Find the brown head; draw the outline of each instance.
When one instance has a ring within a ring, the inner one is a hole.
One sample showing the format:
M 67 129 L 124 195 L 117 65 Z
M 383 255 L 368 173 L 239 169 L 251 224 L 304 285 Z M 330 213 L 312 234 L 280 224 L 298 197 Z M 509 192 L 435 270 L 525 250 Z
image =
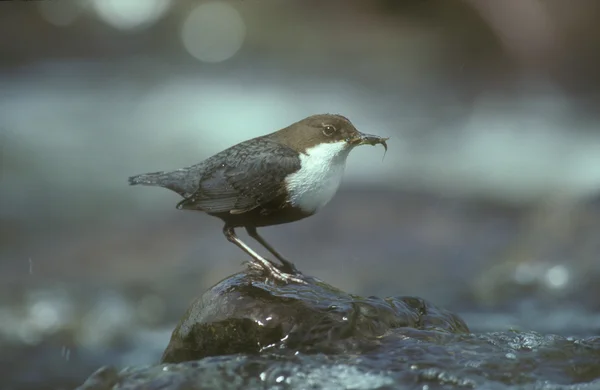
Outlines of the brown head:
M 365 134 L 357 130 L 350 120 L 343 116 L 331 114 L 320 114 L 307 117 L 287 127 L 267 136 L 277 139 L 277 141 L 288 146 L 301 153 L 305 153 L 306 150 L 323 143 L 334 143 L 345 142 L 348 148 L 366 144 L 371 145 L 382 144 L 387 151 L 386 140 L 389 138 L 383 138 L 375 135 Z

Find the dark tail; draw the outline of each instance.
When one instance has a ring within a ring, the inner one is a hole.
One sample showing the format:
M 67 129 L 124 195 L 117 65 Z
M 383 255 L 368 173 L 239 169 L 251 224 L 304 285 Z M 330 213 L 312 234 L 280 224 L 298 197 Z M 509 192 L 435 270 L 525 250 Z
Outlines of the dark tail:
M 129 185 L 139 185 L 158 186 L 162 186 L 167 176 L 165 172 L 162 171 L 160 172 L 149 173 L 132 176 L 128 178 Z
M 196 191 L 198 186 L 198 179 L 194 180 L 193 172 L 191 172 L 187 169 L 179 169 L 179 170 L 168 172 L 161 171 L 161 172 L 146 173 L 129 177 L 128 181 L 130 185 L 134 185 L 157 186 L 169 189 L 185 197 L 190 195 Z

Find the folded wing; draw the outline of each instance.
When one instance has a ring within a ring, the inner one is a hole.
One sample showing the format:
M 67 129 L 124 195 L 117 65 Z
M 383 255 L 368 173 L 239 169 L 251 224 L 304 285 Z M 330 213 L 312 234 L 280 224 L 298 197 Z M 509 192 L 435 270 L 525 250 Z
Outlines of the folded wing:
M 179 203 L 178 208 L 201 210 L 210 213 L 219 213 L 228 212 L 234 214 L 240 214 L 270 202 L 285 191 L 284 182 L 286 176 L 300 169 L 300 162 L 297 152 L 280 144 L 266 140 L 254 145 L 239 144 L 214 156 L 211 162 L 211 166 L 200 179 L 197 191 Z

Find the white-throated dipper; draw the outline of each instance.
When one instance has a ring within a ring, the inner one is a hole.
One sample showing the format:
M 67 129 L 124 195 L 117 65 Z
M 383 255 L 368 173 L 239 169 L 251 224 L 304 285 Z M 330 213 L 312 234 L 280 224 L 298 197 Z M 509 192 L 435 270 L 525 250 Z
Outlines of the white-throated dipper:
M 386 138 L 360 133 L 348 119 L 340 115 L 322 114 L 308 117 L 278 131 L 239 143 L 195 165 L 173 171 L 148 173 L 130 177 L 128 183 L 164 187 L 181 195 L 184 199 L 176 205 L 178 209 L 197 210 L 219 218 L 224 222 L 223 232 L 227 239 L 243 250 L 277 279 L 304 283 L 294 265 L 283 257 L 258 234 L 256 228 L 292 222 L 311 216 L 330 201 L 337 191 L 341 182 L 348 154 L 356 146 L 382 144 L 387 151 Z M 249 235 L 264 247 L 282 263 L 281 268 L 259 255 L 237 237 L 234 228 L 244 227 Z

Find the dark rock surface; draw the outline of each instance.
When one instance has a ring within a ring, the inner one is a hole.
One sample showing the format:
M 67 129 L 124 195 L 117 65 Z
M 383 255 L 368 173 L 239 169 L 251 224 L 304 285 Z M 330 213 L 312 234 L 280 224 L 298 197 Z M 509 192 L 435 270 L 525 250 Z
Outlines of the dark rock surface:
M 461 319 L 453 314 L 437 308 L 421 299 L 409 297 L 383 299 L 375 297 L 364 298 L 348 294 L 314 278 L 308 278 L 310 284 L 281 284 L 266 278 L 257 271 L 247 271 L 223 280 L 194 302 L 175 330 L 162 359 L 163 363 L 174 363 L 214 356 L 238 353 L 258 353 L 270 350 L 290 349 L 310 353 L 320 352 L 331 353 L 355 353 L 377 344 L 379 339 L 395 328 L 411 328 L 425 330 L 437 330 L 455 333 L 468 332 L 468 328 Z
M 258 388 L 345 389 L 417 388 L 440 389 L 456 388 L 517 389 L 591 389 L 600 387 L 600 337 L 578 339 L 532 332 L 496 332 L 473 335 L 459 317 L 418 298 L 408 297 L 382 298 L 350 295 L 314 278 L 307 277 L 308 285 L 283 284 L 267 279 L 256 270 L 248 270 L 221 281 L 193 303 L 176 328 L 159 365 L 126 368 L 119 372 L 114 367 L 103 367 L 89 377 L 79 390 L 140 389 L 250 389 Z

